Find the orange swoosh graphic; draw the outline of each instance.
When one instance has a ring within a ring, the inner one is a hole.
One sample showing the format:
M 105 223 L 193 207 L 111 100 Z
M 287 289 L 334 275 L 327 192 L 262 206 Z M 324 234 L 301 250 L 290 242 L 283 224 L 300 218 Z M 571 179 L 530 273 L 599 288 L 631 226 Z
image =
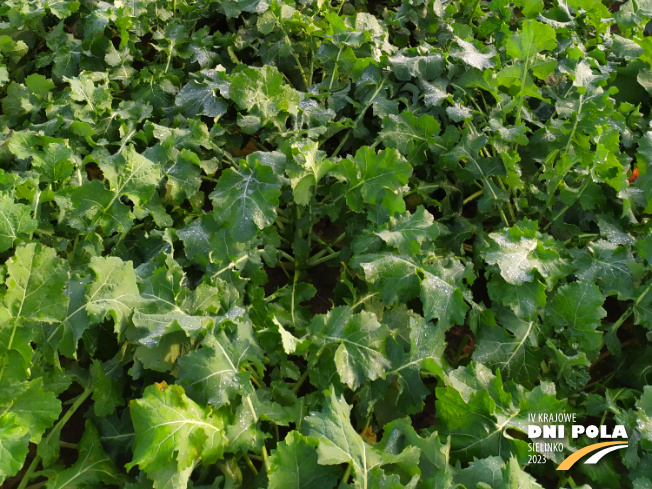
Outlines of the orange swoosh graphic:
M 625 445 L 628 443 L 625 441 L 613 441 L 611 442 L 605 442 L 593 444 L 585 447 L 577 451 L 569 456 L 558 466 L 556 470 L 567 470 L 571 468 L 577 461 L 585 455 L 601 448 L 613 445 Z

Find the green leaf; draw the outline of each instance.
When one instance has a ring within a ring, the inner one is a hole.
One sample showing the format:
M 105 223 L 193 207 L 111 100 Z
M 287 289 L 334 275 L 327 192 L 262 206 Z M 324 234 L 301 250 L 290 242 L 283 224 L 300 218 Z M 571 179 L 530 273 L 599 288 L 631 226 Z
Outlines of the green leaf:
M 223 172 L 215 189 L 210 195 L 213 205 L 213 213 L 219 223 L 229 228 L 232 236 L 239 241 L 246 241 L 254 237 L 257 229 L 262 229 L 273 223 L 276 217 L 276 210 L 279 204 L 280 189 L 281 185 L 278 177 L 272 168 L 262 164 L 253 155 L 247 158 L 247 163 L 238 169 L 230 168 Z
M 618 26 L 622 31 L 627 30 L 643 22 L 647 22 L 651 14 L 652 16 L 652 6 L 647 0 L 640 0 L 639 1 L 635 1 L 626 4 L 615 14 L 615 18 L 618 24 Z
M 254 336 L 250 324 L 246 322 L 238 322 L 232 334 L 227 335 L 224 330 L 215 335 L 209 335 L 202 341 L 202 348 L 180 358 L 178 362 L 180 366 L 179 381 L 192 398 L 203 404 L 207 403 L 217 407 L 228 404 L 239 396 L 250 396 L 253 392 L 253 387 L 250 380 L 250 374 L 244 371 L 245 367 L 252 365 L 262 369 L 263 353 Z
M 586 352 L 591 357 L 596 356 L 601 344 L 602 332 L 597 330 L 601 323 L 601 319 L 607 315 L 606 311 L 602 308 L 605 298 L 595 284 L 584 282 L 574 282 L 563 286 L 558 289 L 552 302 L 546 310 L 546 321 L 553 326 L 557 332 L 563 332 L 571 345 L 578 344 L 573 349 Z
M 16 249 L 15 253 L 7 264 L 7 272 L 8 276 L 6 282 L 7 290 L 3 297 L 0 315 L 4 320 L 57 322 L 65 319 L 68 301 L 63 292 L 68 276 L 69 266 L 65 261 L 57 257 L 53 249 L 45 247 L 39 243 L 30 243 Z
M 361 255 L 355 256 L 354 265 L 363 269 L 366 280 L 379 287 L 383 300 L 389 305 L 403 303 L 414 297 L 420 297 L 424 307 L 424 317 L 428 320 L 436 318 L 445 329 L 455 324 L 463 324 L 468 309 L 462 289 L 462 279 L 465 271 L 461 264 L 450 258 L 443 258 L 420 262 L 416 257 L 408 255 L 396 255 L 387 253 Z
M 118 406 L 123 405 L 124 401 L 122 394 L 124 387 L 124 383 L 123 370 L 120 364 L 114 359 L 109 360 L 103 364 L 94 358 L 90 370 L 93 387 L 92 399 L 95 401 L 94 407 L 95 415 L 103 417 L 112 414 Z
M 18 473 L 23 465 L 29 449 L 29 442 L 30 436 L 28 428 L 19 421 L 15 415 L 6 413 L 0 416 L 0 483 L 2 483 L 8 478 Z
M 181 113 L 186 117 L 191 117 L 199 115 L 205 115 L 211 117 L 218 117 L 226 113 L 227 107 L 226 103 L 216 97 L 214 93 L 215 85 L 207 82 L 199 82 L 195 80 L 190 80 L 180 91 L 176 97 L 175 102 Z
M 105 234 L 111 234 L 115 232 L 127 232 L 133 225 L 129 208 L 119 201 L 119 196 L 107 189 L 100 181 L 95 180 L 70 190 L 70 201 L 74 209 L 70 215 L 70 226 L 84 233 L 91 233 L 97 225 L 102 228 Z
M 326 489 L 334 487 L 339 477 L 339 471 L 334 467 L 319 465 L 316 447 L 320 444 L 317 439 L 305 437 L 295 431 L 291 431 L 270 455 L 269 485 L 270 489 L 284 489 L 290 487 L 299 487 L 307 489 Z
M 52 426 L 61 413 L 61 403 L 52 392 L 44 392 L 43 378 L 38 378 L 28 382 L 12 383 L 7 380 L 7 372 L 3 370 L 5 375 L 0 390 L 0 452 L 0 483 L 19 472 L 23 465 L 28 452 L 29 442 L 38 444 L 45 431 Z
M 265 433 L 259 428 L 258 417 L 260 415 L 250 396 L 237 406 L 232 421 L 226 428 L 226 436 L 229 441 L 228 452 L 238 454 L 245 454 L 251 452 L 260 452 L 265 442 Z
M 29 207 L 25 205 L 16 203 L 9 196 L 3 195 L 0 199 L 0 252 L 4 252 L 11 248 L 18 239 L 24 239 L 31 235 L 37 228 L 37 223 L 32 217 Z
M 554 361 L 550 362 L 555 373 L 554 380 L 561 386 L 574 390 L 580 390 L 589 382 L 590 376 L 588 369 L 591 364 L 587 357 L 587 353 L 583 351 L 573 355 L 568 355 L 561 351 L 555 344 L 555 342 L 549 339 L 546 343 L 547 347 L 551 350 Z
M 498 203 L 506 200 L 507 196 L 506 192 L 495 185 L 490 177 L 493 176 L 505 175 L 506 172 L 501 160 L 497 158 L 488 158 L 479 156 L 480 151 L 487 145 L 488 139 L 485 135 L 476 135 L 466 132 L 462 137 L 461 142 L 451 150 L 443 155 L 449 166 L 453 170 L 467 183 L 472 183 L 479 179 L 483 181 L 485 194 L 492 203 Z M 464 163 L 463 168 L 460 163 Z
M 503 471 L 505 463 L 501 457 L 497 456 L 493 456 L 485 458 L 479 459 L 474 458 L 473 463 L 459 473 L 456 478 L 456 482 L 465 486 L 463 487 L 483 487 L 480 484 L 486 481 L 491 481 L 492 487 L 502 487 L 505 482 Z
M 138 346 L 134 354 L 135 358 L 143 368 L 159 372 L 166 372 L 171 370 L 179 358 L 188 353 L 191 349 L 192 344 L 190 339 L 186 336 L 184 332 L 179 330 L 162 335 L 159 340 L 151 344 Z
M 260 0 L 160 1 L 0 0 L 0 485 L 195 489 L 335 486 L 371 489 L 558 487 L 644 488 L 652 462 L 650 371 L 652 325 L 652 137 L 649 96 L 652 91 L 652 0 L 542 2 L 538 0 L 282 1 Z M 528 415 L 540 413 L 578 413 L 587 406 L 586 423 L 624 424 L 631 446 L 595 465 L 579 464 L 558 479 L 547 469 L 591 440 L 564 440 L 548 465 L 529 464 Z M 8 478 L 27 470 L 34 454 L 40 458 L 21 483 Z M 72 442 L 83 450 L 77 463 Z M 93 421 L 85 430 L 79 415 Z
M 258 125 L 271 125 L 283 131 L 288 115 L 297 115 L 300 98 L 299 93 L 285 83 L 281 74 L 275 66 L 266 65 L 260 69 L 249 67 L 243 69 L 232 75 L 228 93 L 229 98 L 235 102 L 240 109 L 247 110 L 256 120 Z
M 410 164 L 395 150 L 391 149 L 383 150 L 377 153 L 369 147 L 362 147 L 356 153 L 354 159 L 343 159 L 333 172 L 339 179 L 346 182 L 343 191 L 348 206 L 352 209 L 359 212 L 363 210 L 363 204 L 382 204 L 392 213 L 405 212 L 405 204 L 400 193 L 401 186 L 406 184 L 412 172 Z
M 40 180 L 52 184 L 59 183 L 67 179 L 72 173 L 74 169 L 74 165 L 71 161 L 73 151 L 65 145 L 60 143 L 56 143 L 45 146 L 44 151 L 34 154 L 32 164 L 35 169 L 37 169 L 40 175 Z
M 534 478 L 523 470 L 517 458 L 512 457 L 505 463 L 500 457 L 494 456 L 481 459 L 475 459 L 469 467 L 461 471 L 455 480 L 459 483 L 465 484 L 465 487 L 485 487 L 485 481 L 492 481 L 491 487 L 502 489 L 522 488 L 525 489 L 542 489 L 542 486 L 538 484 Z
M 501 326 L 485 326 L 480 332 L 477 338 L 472 358 L 476 361 L 484 364 L 490 368 L 499 368 L 504 377 L 531 387 L 538 380 L 540 365 L 543 358 L 543 352 L 540 348 L 540 336 L 542 332 L 542 328 L 537 317 L 527 321 L 505 312 L 497 319 Z
M 338 374 L 342 382 L 355 390 L 366 381 L 384 377 L 387 370 L 390 365 L 386 352 L 386 345 L 389 331 L 385 326 L 380 324 L 373 315 L 364 311 L 354 315 L 349 307 L 337 307 L 325 315 L 319 315 L 314 317 L 307 329 L 311 336 L 311 342 L 320 349 L 332 344 L 338 345 L 334 359 Z
M 383 119 L 383 128 L 379 135 L 385 147 L 397 149 L 410 161 L 417 163 L 423 163 L 427 158 L 427 152 L 433 146 L 439 146 L 437 135 L 440 129 L 440 125 L 435 118 L 429 115 L 425 114 L 417 118 L 412 112 L 403 111 L 398 115 L 391 114 Z
M 139 292 L 132 261 L 125 262 L 117 257 L 92 257 L 90 267 L 95 275 L 94 280 L 86 286 L 85 302 L 86 300 L 85 311 L 91 324 L 96 324 L 102 321 L 108 316 L 113 319 L 115 332 L 120 335 L 127 323 L 133 309 L 142 302 Z M 81 310 L 74 312 L 83 314 Z
M 384 426 L 384 432 L 383 437 L 376 447 L 379 450 L 384 450 L 383 456 L 387 457 L 388 452 L 398 453 L 415 448 L 419 449 L 421 453 L 417 461 L 422 481 L 426 484 L 436 484 L 435 487 L 452 487 L 453 482 L 452 478 L 455 470 L 449 461 L 450 441 L 442 443 L 436 431 L 427 435 L 420 436 L 411 425 L 409 418 L 402 418 L 391 422 Z
M 296 165 L 296 168 L 292 168 L 288 171 L 290 179 L 296 204 L 307 206 L 319 182 L 336 164 L 324 157 L 324 153 L 318 150 L 318 142 L 304 143 L 297 143 L 292 146 L 293 161 Z
M 519 317 L 526 319 L 530 319 L 541 309 L 545 306 L 546 302 L 545 285 L 539 279 L 517 285 L 506 282 L 502 275 L 494 274 L 488 284 L 487 290 L 491 299 L 495 302 L 508 307 Z
M 83 72 L 77 77 L 63 78 L 70 84 L 71 96 L 73 100 L 87 104 L 91 111 L 98 112 L 104 109 L 110 109 L 112 101 L 111 93 L 106 84 L 106 75 L 93 72 Z M 105 83 L 96 87 L 95 82 L 101 80 Z
M 87 233 L 94 231 L 97 226 L 101 227 L 106 236 L 117 232 L 126 233 L 134 224 L 131 209 L 121 201 L 127 197 L 134 205 L 138 209 L 153 197 L 160 179 L 160 169 L 150 160 L 136 152 L 132 145 L 128 145 L 120 154 L 109 157 L 103 154 L 99 166 L 105 179 L 109 183 L 109 188 L 98 180 L 92 181 L 71 189 L 64 189 L 60 194 L 64 199 L 69 195 L 73 208 L 70 218 L 71 225 L 80 231 Z
M 52 392 L 44 391 L 43 378 L 40 377 L 31 381 L 12 384 L 6 381 L 0 390 L 0 408 L 4 414 L 13 414 L 18 423 L 29 432 L 29 440 L 34 443 L 39 443 L 43 434 L 57 419 L 61 411 L 61 403 Z
M 421 371 L 428 372 L 438 377 L 444 377 L 449 365 L 445 356 L 446 341 L 444 329 L 434 327 L 422 318 L 410 316 L 408 325 L 409 329 L 409 351 L 393 356 L 391 368 L 386 374 L 388 381 L 396 374 L 399 384 L 398 396 L 395 409 L 402 409 L 407 415 L 423 411 L 423 401 L 431 393 L 421 378 Z
M 151 199 L 161 178 L 160 170 L 154 163 L 144 156 L 137 153 L 133 146 L 127 145 L 125 149 L 114 157 L 100 162 L 99 166 L 110 186 L 110 190 L 114 193 L 114 199 L 124 196 L 128 197 L 135 205 L 142 205 Z
M 549 51 L 554 50 L 557 44 L 555 29 L 549 25 L 541 23 L 535 20 L 528 19 L 523 22 L 521 31 L 517 34 L 511 35 L 507 42 L 507 52 L 508 56 L 518 58 L 524 61 L 528 60 L 542 51 Z
M 397 54 L 389 59 L 389 66 L 391 70 L 400 81 L 409 81 L 414 78 L 430 81 L 435 79 L 442 73 L 444 65 L 444 58 L 441 53 L 434 49 L 422 55 L 414 55 L 417 53 L 402 50 Z
M 388 223 L 380 228 L 376 233 L 384 242 L 398 250 L 399 253 L 406 254 L 410 253 L 417 254 L 420 250 L 423 244 L 432 241 L 440 235 L 440 227 L 436 223 L 435 225 L 433 216 L 420 205 L 413 214 L 405 214 L 390 218 Z
M 319 413 L 312 413 L 305 421 L 306 431 L 307 436 L 318 438 L 319 442 L 317 449 L 319 465 L 336 465 L 344 463 L 351 463 L 354 471 L 354 478 L 361 487 L 367 486 L 372 469 L 381 464 L 381 457 L 372 447 L 365 442 L 352 426 L 349 418 L 351 408 L 343 398 L 339 398 L 331 391 L 330 395 L 326 398 L 323 410 Z
M 482 52 L 472 43 L 467 42 L 455 36 L 455 45 L 452 46 L 449 52 L 450 56 L 460 59 L 470 66 L 481 70 L 493 68 L 496 64 L 492 59 L 496 54 L 494 49 L 492 47 L 488 48 L 486 54 Z
M 544 7 L 541 3 L 536 0 L 517 0 L 514 4 L 522 8 L 522 14 L 527 18 L 533 18 L 540 14 Z
M 589 283 L 597 284 L 604 295 L 617 294 L 618 298 L 622 300 L 635 298 L 636 283 L 633 274 L 629 267 L 634 261 L 633 256 L 628 246 L 620 246 L 615 243 L 603 240 L 599 240 L 589 244 L 583 249 L 578 248 L 573 251 L 573 257 L 576 270 L 575 275 L 580 279 Z
M 130 331 L 129 335 L 130 339 L 148 347 L 155 346 L 163 335 L 175 331 L 181 330 L 189 337 L 194 339 L 213 324 L 213 319 L 205 314 L 212 312 L 216 312 L 220 307 L 219 303 L 211 304 L 220 291 L 207 285 L 201 285 L 191 292 L 187 287 L 188 283 L 187 276 L 181 267 L 173 262 L 169 262 L 167 267 L 156 268 L 140 288 L 143 301 L 135 310 L 132 319 L 137 331 Z
M 10 152 L 20 159 L 27 159 L 33 155 L 34 149 L 39 138 L 31 131 L 21 131 L 19 132 L 14 132 L 6 142 L 8 148 Z
M 76 0 L 68 1 L 58 0 L 47 1 L 47 7 L 54 15 L 60 19 L 64 19 L 69 17 L 78 11 L 80 3 Z
M 121 472 L 102 447 L 98 430 L 91 421 L 87 420 L 82 438 L 79 444 L 79 458 L 71 467 L 61 471 L 57 471 L 53 474 L 48 474 L 49 481 L 46 485 L 46 489 L 59 489 L 94 488 L 104 484 L 112 486 L 123 486 L 128 478 Z
M 34 95 L 41 98 L 45 98 L 51 90 L 55 88 L 55 85 L 53 81 L 40 74 L 33 73 L 25 78 L 25 84 L 27 88 L 31 90 Z
M 519 286 L 535 280 L 536 276 L 535 271 L 546 280 L 548 289 L 565 274 L 567 267 L 566 262 L 558 251 L 561 247 L 550 237 L 541 235 L 537 230 L 537 223 L 532 221 L 521 221 L 508 230 L 488 234 L 488 246 L 485 256 L 485 260 L 488 264 L 497 265 L 500 270 L 500 274 L 507 283 Z
M 499 456 L 508 460 L 513 454 L 522 464 L 527 461 L 528 447 L 526 441 L 507 435 L 506 430 L 511 428 L 526 434 L 529 423 L 528 412 L 568 412 L 569 408 L 567 401 L 556 400 L 554 384 L 545 381 L 529 392 L 520 387 L 516 390 L 508 385 L 506 390 L 499 371 L 495 377 L 487 368 L 480 364 L 472 364 L 467 367 L 460 367 L 449 374 L 450 386 L 436 388 L 437 399 L 435 403 L 438 415 L 438 423 L 440 436 L 451 435 L 451 455 L 459 460 L 471 461 L 473 457 Z M 564 454 L 557 452 L 553 457 L 560 464 Z M 568 444 L 567 438 L 561 442 Z
M 652 330 L 652 292 L 651 294 L 652 284 L 647 284 L 639 297 L 635 302 L 633 307 L 634 317 L 634 323 L 636 324 L 643 325 L 647 330 Z
M 19 117 L 25 114 L 38 110 L 38 108 L 32 103 L 36 101 L 30 100 L 30 91 L 23 86 L 24 85 L 12 82 L 7 89 L 7 96 L 2 101 L 2 106 L 3 112 L 12 117 Z
M 259 14 L 263 13 L 268 9 L 269 5 L 268 0 L 226 0 L 220 3 L 220 8 L 224 10 L 225 15 L 229 18 L 239 17 L 244 12 L 255 12 Z
M 224 420 L 209 408 L 203 408 L 187 397 L 182 387 L 163 383 L 148 386 L 145 390 L 142 398 L 130 402 L 131 415 L 135 430 L 134 453 L 133 460 L 126 465 L 127 471 L 137 465 L 148 474 L 160 469 L 174 467 L 180 472 L 192 467 L 200 460 L 207 464 L 211 464 L 221 457 L 227 442 L 224 433 Z
M 193 152 L 187 149 L 179 151 L 174 147 L 174 138 L 169 139 L 146 150 L 143 155 L 152 162 L 161 166 L 162 173 L 167 177 L 165 198 L 171 199 L 173 203 L 180 204 L 196 195 L 201 185 L 201 173 L 199 157 Z

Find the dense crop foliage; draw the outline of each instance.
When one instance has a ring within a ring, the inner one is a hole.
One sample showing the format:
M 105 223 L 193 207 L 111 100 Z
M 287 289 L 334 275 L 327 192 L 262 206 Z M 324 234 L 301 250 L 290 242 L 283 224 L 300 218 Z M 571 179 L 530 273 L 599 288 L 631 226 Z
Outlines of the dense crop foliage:
M 287 488 L 610 487 L 649 488 L 652 483 L 652 141 L 648 92 L 652 90 L 652 43 L 643 30 L 652 13 L 650 0 L 611 4 L 607 1 L 361 0 L 157 0 L 96 1 L 6 0 L 0 3 L 0 433 L 0 480 L 8 486 L 166 488 Z M 566 473 L 553 470 L 567 454 L 595 440 L 570 440 L 544 464 L 528 464 L 528 414 L 567 412 L 590 424 L 625 425 L 630 445 L 594 465 L 578 464 Z

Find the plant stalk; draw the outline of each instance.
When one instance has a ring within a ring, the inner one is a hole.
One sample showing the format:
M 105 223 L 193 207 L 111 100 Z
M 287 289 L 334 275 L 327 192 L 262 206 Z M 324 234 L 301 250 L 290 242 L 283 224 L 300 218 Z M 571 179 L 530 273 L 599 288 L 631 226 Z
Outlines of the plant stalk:
M 624 322 L 631 316 L 633 312 L 633 308 L 639 304 L 645 297 L 652 288 L 652 281 L 646 288 L 638 297 L 633 304 L 631 304 L 623 314 L 612 324 L 611 328 L 611 332 L 615 334 L 615 333 Z
M 372 96 L 358 116 L 353 123 L 353 124 L 347 133 L 333 153 L 332 156 L 336 156 L 343 147 L 348 140 L 351 133 L 351 130 L 357 126 L 364 116 L 366 112 L 371 106 L 376 97 L 380 91 L 384 87 L 385 80 L 383 79 Z
M 484 193 L 484 189 L 480 189 L 463 200 L 463 205 L 465 205 L 477 198 L 481 196 Z
M 92 393 L 94 388 L 86 388 L 78 397 L 70 408 L 49 433 L 43 441 L 47 443 L 52 435 L 58 432 L 60 433 L 62 428 L 70 419 L 79 408 Z M 37 454 L 32 461 L 21 481 L 17 489 L 25 489 L 29 481 L 33 476 L 36 469 L 41 460 L 41 456 Z

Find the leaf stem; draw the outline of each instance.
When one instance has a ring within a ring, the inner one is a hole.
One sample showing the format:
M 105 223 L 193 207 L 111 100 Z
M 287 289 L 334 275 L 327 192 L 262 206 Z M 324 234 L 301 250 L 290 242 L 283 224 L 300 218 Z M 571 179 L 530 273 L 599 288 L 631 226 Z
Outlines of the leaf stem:
M 583 95 L 580 95 L 578 111 L 576 115 L 574 124 L 570 133 L 564 152 L 560 156 L 560 160 L 564 155 L 568 155 L 572 141 L 574 137 L 582 111 L 583 107 Z M 550 207 L 557 189 L 564 179 L 570 170 L 573 168 L 574 164 L 569 164 L 565 170 L 563 174 L 558 180 L 554 187 L 550 192 L 547 203 L 547 207 Z M 552 161 L 554 162 L 554 157 Z
M 174 47 L 175 41 L 171 39 L 171 43 L 168 55 L 167 63 L 166 66 L 164 74 L 168 72 L 172 56 L 172 52 Z M 175 4 L 176 4 L 176 0 L 175 0 Z
M 484 193 L 484 189 L 482 188 L 469 196 L 463 200 L 463 205 L 465 205 L 474 200 L 474 199 L 479 197 Z
M 297 393 L 302 385 L 308 377 L 309 375 L 309 368 L 306 368 L 300 377 L 295 384 L 291 389 L 294 394 L 298 394 Z
M 227 270 L 235 268 L 235 266 L 244 260 L 250 257 L 248 256 L 250 255 L 244 255 L 234 262 L 228 263 L 230 264 L 226 266 L 211 276 L 211 278 L 214 278 L 218 276 Z
M 571 204 L 564 206 L 564 208 L 544 227 L 544 231 L 547 231 L 553 223 L 569 210 L 571 206 Z M 580 198 L 582 194 L 588 186 L 591 180 L 587 178 L 586 182 L 581 186 L 578 192 L 578 195 L 573 204 Z
M 373 293 L 368 294 L 364 297 L 360 299 L 354 304 L 351 306 L 350 306 L 353 311 L 356 307 L 357 307 L 365 302 L 369 299 L 379 294 L 377 292 L 373 292 Z
M 70 256 L 68 259 L 69 263 L 72 264 L 74 260 L 76 253 L 76 249 L 79 242 L 79 234 L 76 234 L 73 244 L 72 250 L 71 251 Z
M 583 239 L 590 238 L 594 238 L 599 237 L 599 234 L 595 233 L 587 233 L 583 234 L 579 234 L 568 239 L 563 243 L 566 245 L 570 244 L 573 240 L 577 240 L 579 241 Z
M 576 115 L 574 124 L 570 133 L 569 138 L 564 151 L 564 154 L 568 154 L 571 144 L 575 134 L 582 111 L 583 107 L 584 95 L 582 94 L 579 99 L 579 107 Z
M 295 261 L 294 257 L 290 255 L 284 251 L 283 250 L 279 250 L 279 253 L 285 258 L 294 263 Z
M 256 476 L 258 475 L 258 471 L 253 464 L 251 459 L 249 455 L 245 453 L 244 457 L 246 461 L 248 466 Z
M 324 248 L 319 251 L 314 255 L 310 257 L 310 260 L 315 260 L 322 257 L 323 256 L 327 253 L 328 253 L 328 249 Z
M 311 51 L 310 60 L 310 73 L 308 81 L 309 81 L 309 85 L 308 86 L 312 85 L 314 72 L 314 61 L 312 53 L 312 49 Z
M 507 205 L 510 216 L 511 217 L 513 222 L 516 222 L 517 220 L 515 212 L 511 202 L 511 198 L 510 197 L 507 201 Z M 502 190 L 507 191 L 507 189 L 504 183 L 500 177 L 497 177 L 497 179 L 498 183 Z
M 346 486 L 352 469 L 352 465 L 353 464 L 349 463 L 340 483 L 339 488 L 342 489 Z
M 524 62 L 524 66 L 519 95 L 519 101 L 517 113 L 516 118 L 516 126 L 521 125 L 521 114 L 523 106 L 525 94 L 525 83 L 527 75 L 529 68 L 528 64 L 529 64 L 530 57 L 528 56 Z
M 499 208 L 499 212 L 502 219 L 506 227 L 510 227 L 509 221 L 508 221 L 506 216 L 502 208 L 500 206 Z
M 307 266 L 309 267 L 313 267 L 323 263 L 332 259 L 340 255 L 340 251 L 336 251 L 338 252 L 331 253 L 325 256 L 315 259 L 311 259 L 307 261 Z
M 301 74 L 304 84 L 304 90 L 307 90 L 308 86 L 309 86 L 307 77 L 302 65 L 301 64 L 299 57 L 296 52 L 292 51 L 292 55 L 295 60 Z M 281 21 L 280 26 L 283 33 L 286 41 L 289 45 L 293 45 Z
M 25 488 L 27 489 L 39 489 L 46 485 L 47 483 L 47 481 L 40 481 L 42 482 L 35 483 L 30 485 Z
M 259 418 L 258 417 L 252 402 L 251 400 L 251 396 L 246 396 L 245 399 L 254 418 L 254 423 L 257 423 Z M 267 451 L 265 446 L 263 443 L 262 450 L 262 454 L 265 468 L 269 471 L 269 467 L 268 456 Z
M 15 317 L 13 327 L 11 335 L 6 349 L 7 353 L 11 350 L 13 342 L 17 328 L 17 324 L 18 324 L 17 320 Z M 2 366 L 0 369 L 0 379 L 1 381 L 8 361 L 7 354 L 5 354 L 2 359 Z
M 334 151 L 332 156 L 336 156 L 343 147 L 348 140 L 351 133 L 351 130 L 357 126 L 364 116 L 366 112 L 371 106 L 376 97 L 384 86 L 385 80 L 384 77 L 381 82 L 378 86 L 376 90 L 363 109 L 358 116 L 354 121 L 351 127 L 338 146 Z
M 290 280 L 290 276 L 286 268 L 286 266 L 291 266 L 292 264 L 282 262 L 278 262 L 278 264 L 288 280 Z M 291 268 L 290 268 L 291 270 L 293 269 Z
M 293 283 L 291 297 L 291 315 L 292 321 L 296 326 L 295 311 L 295 300 L 296 290 L 297 284 L 299 279 L 300 271 L 297 266 L 294 271 Z
M 333 84 L 337 70 L 337 66 L 343 49 L 340 47 L 336 58 L 334 64 L 333 70 L 331 74 L 331 78 L 328 89 L 329 93 L 331 92 Z
M 33 220 L 37 222 L 38 222 L 38 213 L 40 200 L 41 192 L 39 189 L 36 193 L 36 196 L 34 204 L 33 216 Z M 30 234 L 30 240 L 32 239 L 34 232 L 33 230 Z
M 328 252 L 332 255 L 334 255 L 337 253 L 329 244 L 317 236 L 315 236 L 315 241 L 324 246 L 325 248 L 321 250 L 310 258 L 309 257 L 308 264 L 313 263 L 323 256 Z M 341 241 L 346 235 L 346 233 L 342 233 L 341 235 L 336 238 L 333 242 L 335 244 Z
M 374 149 L 376 147 L 383 142 L 382 141 L 379 137 L 374 143 L 369 146 L 370 149 Z
M 615 334 L 621 325 L 631 316 L 633 312 L 633 308 L 639 304 L 645 297 L 652 288 L 652 281 L 646 288 L 638 297 L 633 304 L 630 305 L 627 309 L 611 326 L 611 332 Z
M 91 394 L 94 388 L 90 387 L 85 389 L 78 397 L 70 408 L 51 430 L 43 441 L 43 443 L 48 443 L 54 433 L 60 433 L 63 427 Z M 25 489 L 29 481 L 33 476 L 36 469 L 41 460 L 41 456 L 37 454 L 32 461 L 24 475 L 17 489 Z
M 215 183 L 219 183 L 219 180 L 215 178 L 203 175 L 201 175 L 201 179 L 207 181 L 213 182 Z
M 245 372 L 250 374 L 251 379 L 255 385 L 259 388 L 263 387 L 262 386 L 262 382 L 258 375 L 253 369 L 247 367 L 249 366 L 247 365 L 241 367 L 241 371 Z
M 458 89 L 462 91 L 476 108 L 478 111 L 479 115 L 481 115 L 486 121 L 485 111 L 483 111 L 472 96 L 468 94 L 466 90 L 464 88 L 453 83 L 451 83 L 451 86 Z

